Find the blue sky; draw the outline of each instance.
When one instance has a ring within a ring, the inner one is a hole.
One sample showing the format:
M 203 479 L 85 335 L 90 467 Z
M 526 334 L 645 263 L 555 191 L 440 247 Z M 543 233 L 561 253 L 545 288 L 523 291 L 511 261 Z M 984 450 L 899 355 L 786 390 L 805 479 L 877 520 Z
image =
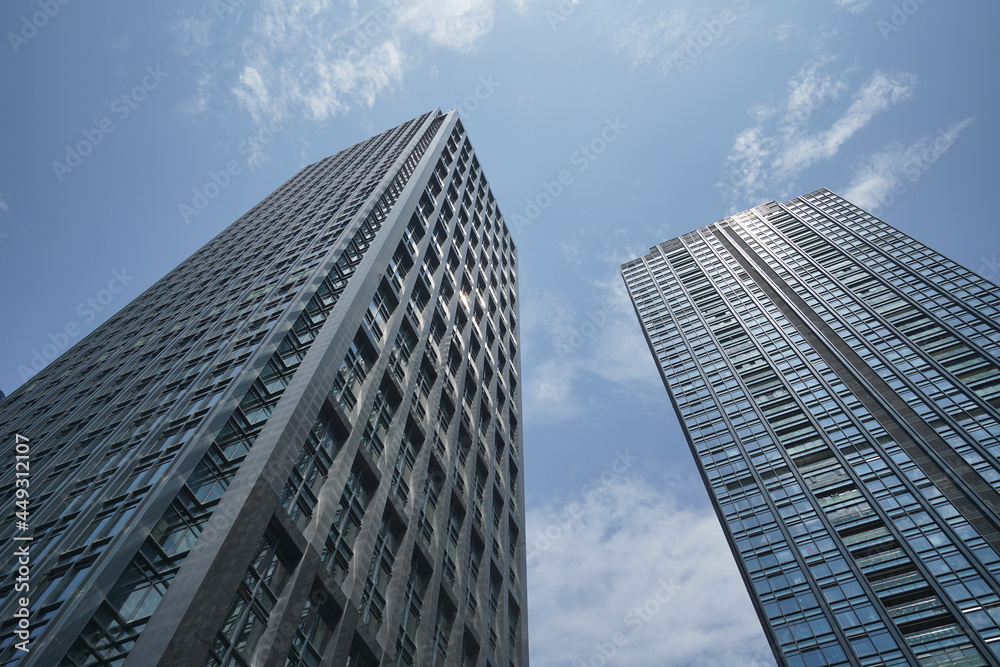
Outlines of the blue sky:
M 759 203 L 829 187 L 990 279 L 1000 277 L 1000 241 L 994 197 L 1000 135 L 998 88 L 1000 5 L 986 0 L 808 0 L 612 1 L 606 0 L 224 0 L 147 3 L 16 0 L 2 5 L 0 165 L 0 281 L 5 324 L 0 331 L 0 387 L 9 393 L 55 352 L 91 331 L 303 166 L 435 107 L 458 108 L 519 247 L 529 548 L 529 617 L 534 667 L 597 665 L 611 652 L 614 666 L 773 664 L 621 284 L 617 266 L 665 240 Z

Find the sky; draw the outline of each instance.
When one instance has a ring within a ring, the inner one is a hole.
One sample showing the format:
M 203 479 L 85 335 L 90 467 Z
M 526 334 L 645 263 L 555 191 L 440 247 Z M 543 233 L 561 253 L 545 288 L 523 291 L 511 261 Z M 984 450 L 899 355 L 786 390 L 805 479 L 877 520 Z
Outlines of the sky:
M 188 0 L 160 3 L 9 0 L 0 7 L 0 91 L 0 308 L 0 387 L 8 393 L 134 298 L 304 166 L 434 108 L 458 109 L 519 250 L 530 646 L 533 667 L 773 665 L 772 658 L 627 297 L 617 266 L 664 241 L 756 205 L 828 187 L 989 279 L 1000 280 L 1000 243 L 993 189 L 1000 170 L 999 4 L 992 0 L 674 0 L 623 2 L 603 0 Z

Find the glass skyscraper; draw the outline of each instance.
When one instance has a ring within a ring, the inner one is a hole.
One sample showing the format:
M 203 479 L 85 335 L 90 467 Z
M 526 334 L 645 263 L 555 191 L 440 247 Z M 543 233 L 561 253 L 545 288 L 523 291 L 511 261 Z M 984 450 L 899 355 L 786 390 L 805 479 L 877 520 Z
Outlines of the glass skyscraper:
M 649 345 L 775 655 L 781 665 L 888 665 L 967 666 L 1000 664 L 1000 318 L 1000 288 L 825 189 L 782 203 L 771 202 L 655 246 L 648 255 L 623 264 L 622 272 Z
M 21 516 L 13 462 L 0 479 L 0 620 L 0 664 L 33 666 L 292 665 L 527 665 L 523 488 L 516 250 L 457 113 L 431 112 L 307 167 L 0 404 L 0 432 L 5 462 L 21 454 L 30 458 L 30 497 Z M 25 595 L 29 598 L 30 652 L 20 651 L 19 617 Z M 19 553 L 30 549 L 30 589 L 22 591 L 18 578 Z

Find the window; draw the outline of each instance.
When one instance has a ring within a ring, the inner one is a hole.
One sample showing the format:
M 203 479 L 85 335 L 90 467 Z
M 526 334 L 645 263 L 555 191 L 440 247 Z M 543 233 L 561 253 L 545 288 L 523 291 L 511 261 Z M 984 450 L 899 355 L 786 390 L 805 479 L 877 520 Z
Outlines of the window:
M 204 667 L 249 663 L 253 658 L 260 638 L 266 628 L 270 612 L 289 576 L 295 560 L 274 533 L 268 530 L 253 556 L 223 623 L 204 663 Z
M 405 505 L 409 496 L 409 485 L 416 458 L 424 439 L 412 417 L 409 417 L 393 469 L 390 488 L 399 501 Z
M 411 566 L 404 594 L 403 611 L 397 637 L 395 667 L 412 667 L 415 662 L 416 646 L 415 641 L 420 619 L 423 598 L 430 578 L 431 570 L 429 566 L 421 561 L 418 555 L 414 555 Z
M 431 667 L 443 667 L 446 659 L 450 633 L 455 619 L 455 608 L 448 598 L 443 588 L 439 594 L 439 601 L 434 631 L 433 644 L 434 650 Z
M 322 589 L 314 589 L 304 606 L 296 632 L 292 639 L 292 645 L 284 667 L 314 667 L 320 664 L 322 656 L 337 621 L 338 614 L 320 602 L 328 597 Z
M 347 352 L 331 389 L 334 402 L 347 412 L 352 411 L 357 401 L 357 394 L 377 356 L 366 336 L 360 328 Z
M 321 417 L 314 425 L 292 470 L 280 497 L 281 504 L 300 528 L 304 528 L 311 518 L 317 502 L 317 495 L 326 478 L 338 449 L 339 439 L 335 434 L 329 421 Z
M 375 488 L 375 483 L 359 461 L 355 463 L 344 490 L 321 555 L 321 560 L 339 583 L 345 579 L 353 552 L 353 545 L 361 526 L 364 515 Z
M 380 459 L 385 449 L 385 439 L 390 427 L 393 418 L 401 400 L 390 378 L 384 377 L 374 400 L 362 437 L 361 445 L 376 461 Z
M 371 562 L 361 602 L 361 620 L 371 627 L 372 631 L 377 633 L 383 621 L 386 602 L 386 591 L 391 578 L 395 554 L 405 529 L 404 524 L 387 509 L 383 516 Z

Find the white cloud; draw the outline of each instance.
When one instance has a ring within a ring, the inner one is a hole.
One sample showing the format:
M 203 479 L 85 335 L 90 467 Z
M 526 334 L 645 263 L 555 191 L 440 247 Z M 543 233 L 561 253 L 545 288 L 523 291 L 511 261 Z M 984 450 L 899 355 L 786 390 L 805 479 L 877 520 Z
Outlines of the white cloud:
M 221 34 L 225 35 L 226 31 L 222 30 L 222 26 L 227 23 L 236 24 L 244 9 L 244 2 L 215 2 L 203 6 L 199 13 L 184 18 L 174 22 L 170 27 L 178 41 L 178 45 L 182 54 L 189 56 L 206 50 L 214 44 L 217 36 Z
M 886 110 L 891 106 L 910 97 L 915 86 L 915 77 L 907 73 L 888 75 L 876 71 L 872 78 L 859 93 L 845 114 L 836 121 L 831 128 L 812 136 L 804 136 L 784 147 L 783 153 L 775 163 L 781 174 L 791 179 L 816 162 L 832 158 L 846 141 L 868 124 L 875 115 Z
M 662 480 L 654 485 L 631 473 L 616 476 L 582 499 L 570 498 L 528 511 L 526 545 L 528 555 L 531 662 L 537 667 L 577 667 L 581 664 L 604 664 L 595 657 L 614 650 L 614 657 L 606 664 L 627 664 L 633 667 L 763 665 L 774 664 L 757 618 L 713 511 L 686 507 L 665 489 L 677 487 Z
M 864 209 L 875 212 L 886 206 L 906 190 L 906 182 L 915 183 L 940 157 L 944 155 L 960 136 L 963 130 L 973 122 L 972 117 L 951 125 L 947 130 L 922 137 L 909 145 L 893 144 L 873 155 L 860 166 L 844 192 L 844 197 Z
M 575 264 L 581 264 L 583 261 L 583 253 L 581 245 L 581 240 L 578 238 L 559 241 L 560 248 L 563 252 L 564 258 L 569 262 Z
M 849 12 L 855 14 L 859 14 L 865 10 L 874 0 L 836 0 L 836 6 Z
M 474 47 L 478 41 L 492 30 L 494 14 L 493 0 L 410 0 L 400 9 L 399 22 L 401 26 L 419 35 L 426 35 L 435 44 L 460 51 L 466 51 Z
M 606 0 L 591 0 L 586 4 L 595 6 L 600 17 L 595 23 L 601 32 L 610 36 L 617 51 L 634 68 L 649 64 L 659 67 L 663 72 L 686 71 L 698 61 L 721 51 L 722 47 L 751 32 L 751 13 L 749 0 L 735 0 L 731 3 L 713 7 L 691 0 L 676 0 L 670 3 L 623 3 Z M 552 23 L 554 28 L 561 29 L 563 23 Z M 571 22 L 575 18 L 571 15 L 566 20 Z
M 214 21 L 208 18 L 194 17 L 188 17 L 173 24 L 172 28 L 179 41 L 181 52 L 185 55 L 190 55 L 196 51 L 205 49 L 213 43 L 213 31 Z
M 588 381 L 599 380 L 610 384 L 609 391 L 624 393 L 637 400 L 660 404 L 666 400 L 666 395 L 620 276 L 617 272 L 605 280 L 592 282 L 598 298 L 593 304 L 581 306 L 556 293 L 522 296 L 522 338 L 525 342 L 526 354 L 535 358 L 525 376 L 524 403 L 532 408 L 526 414 L 530 419 L 542 422 L 560 422 L 578 417 L 592 407 L 583 388 Z M 623 253 L 611 253 L 605 260 L 617 267 Z
M 607 381 L 625 388 L 632 392 L 646 394 L 648 398 L 666 399 L 665 391 L 656 369 L 655 361 L 644 338 L 634 312 L 630 311 L 614 316 L 609 316 L 609 323 L 605 325 L 606 333 L 597 340 L 589 362 L 592 373 Z
M 603 335 L 596 338 L 588 364 L 593 373 L 605 380 L 640 394 L 652 393 L 652 397 L 665 399 L 665 391 L 656 369 L 656 364 L 646 342 L 623 280 L 617 272 L 612 278 L 594 283 L 605 297 L 601 311 L 607 314 Z M 641 251 L 625 252 L 623 256 L 613 252 L 610 258 L 614 266 L 647 253 L 648 248 Z
M 0 194 L 0 209 L 5 213 L 10 213 L 10 207 L 3 194 Z
M 127 35 L 121 35 L 117 36 L 114 36 L 109 39 L 109 47 L 116 50 L 127 50 L 131 45 L 131 38 Z
M 525 290 L 520 294 L 521 336 L 540 335 L 547 335 L 551 329 L 562 329 L 570 325 L 576 316 L 576 310 L 569 302 L 554 292 L 540 292 Z
M 340 28 L 345 22 L 335 14 L 333 0 L 263 0 L 261 11 L 254 19 L 250 37 L 244 40 L 242 51 L 246 56 L 232 91 L 239 102 L 259 123 L 301 115 L 313 120 L 323 120 L 347 112 L 355 104 L 371 107 L 379 94 L 392 90 L 401 81 L 403 74 L 403 58 L 394 29 L 396 17 L 388 7 L 382 7 L 348 22 L 349 28 Z
M 184 115 L 194 116 L 207 111 L 215 88 L 229 89 L 236 103 L 261 124 L 301 117 L 320 121 L 348 113 L 353 107 L 372 107 L 379 98 L 399 88 L 406 71 L 418 64 L 413 41 L 459 51 L 474 49 L 493 28 L 495 0 L 383 0 L 359 9 L 358 3 L 333 0 L 262 0 L 257 11 L 203 12 L 175 23 L 173 27 L 182 53 L 204 59 L 196 95 L 180 109 Z
M 208 109 L 209 103 L 217 87 L 217 77 L 213 72 L 205 70 L 200 73 L 197 80 L 195 93 L 187 102 L 182 104 L 179 108 L 181 114 L 187 118 L 192 118 L 200 116 Z
M 831 57 L 820 57 L 806 64 L 790 81 L 788 97 L 785 106 L 785 114 L 782 120 L 782 127 L 786 133 L 794 133 L 808 120 L 814 111 L 829 100 L 836 98 L 849 88 L 843 74 L 834 76 L 822 70 L 835 60 Z
M 832 58 L 820 58 L 806 64 L 790 82 L 787 97 L 779 107 L 761 106 L 751 108 L 750 112 L 757 124 L 738 133 L 726 162 L 729 181 L 718 185 L 725 197 L 740 203 L 764 196 L 771 198 L 789 195 L 799 175 L 814 164 L 833 158 L 847 141 L 868 125 L 875 116 L 912 96 L 916 85 L 916 76 L 905 72 L 889 74 L 877 71 L 854 94 L 851 104 L 827 129 L 810 131 L 809 121 L 818 109 L 841 96 L 848 88 L 844 73 L 832 75 L 825 71 Z
M 634 68 L 659 59 L 670 46 L 678 44 L 685 34 L 685 27 L 692 25 L 691 16 L 687 8 L 677 5 L 668 8 L 658 9 L 652 13 L 645 13 L 640 17 L 639 12 L 634 9 L 629 17 L 624 17 L 613 30 L 612 37 L 617 51 L 625 55 Z
M 255 119 L 259 119 L 270 106 L 270 96 L 261 74 L 255 67 L 246 66 L 240 74 L 237 85 L 231 91 Z
M 530 418 L 545 422 L 555 422 L 564 421 L 578 416 L 580 409 L 573 393 L 573 383 L 579 372 L 577 360 L 558 355 L 534 362 L 525 376 L 524 403 L 532 408 L 527 414 Z M 578 313 L 571 303 L 552 292 L 532 293 L 521 294 L 521 333 L 525 346 L 525 354 L 539 356 L 536 351 L 539 342 L 552 340 L 558 345 L 571 349 L 570 332 Z
M 573 386 L 580 370 L 578 364 L 572 360 L 562 359 L 549 359 L 535 365 L 527 381 L 525 389 L 525 403 L 531 407 L 528 416 L 541 422 L 562 422 L 578 417 L 584 411 L 573 392 Z

